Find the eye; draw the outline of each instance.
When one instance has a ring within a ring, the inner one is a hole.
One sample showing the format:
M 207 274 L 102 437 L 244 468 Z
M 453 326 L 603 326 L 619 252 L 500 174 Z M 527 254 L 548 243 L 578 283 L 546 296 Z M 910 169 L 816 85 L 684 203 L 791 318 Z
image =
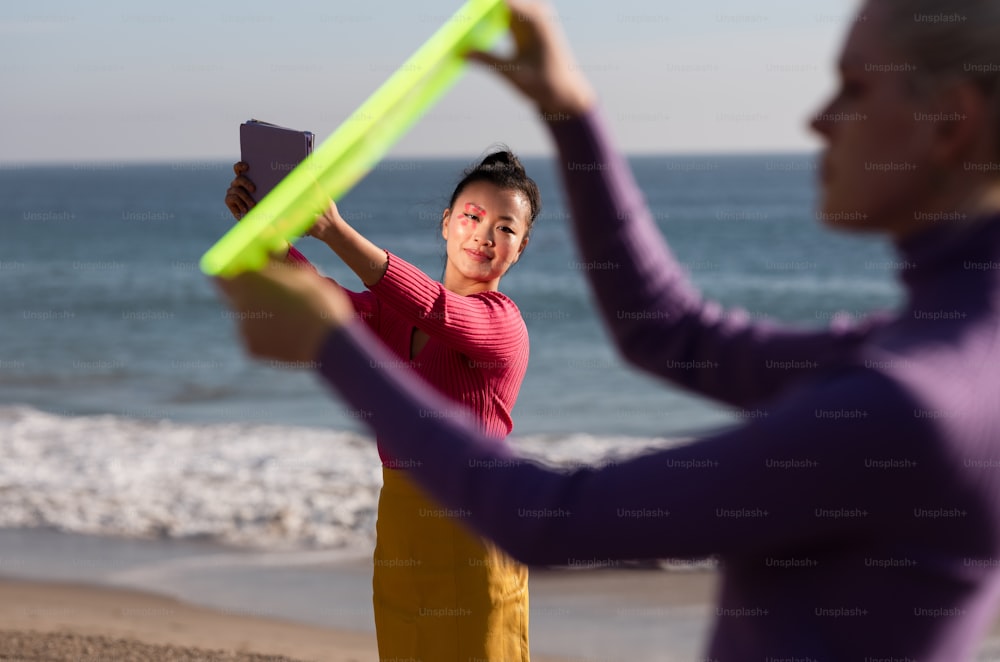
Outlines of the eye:
M 499 229 L 503 232 L 511 234 L 511 235 L 515 234 L 515 232 L 511 227 L 507 226 L 501 226 Z
M 474 221 L 479 221 L 480 217 L 474 214 L 468 213 L 464 213 L 464 216 Z

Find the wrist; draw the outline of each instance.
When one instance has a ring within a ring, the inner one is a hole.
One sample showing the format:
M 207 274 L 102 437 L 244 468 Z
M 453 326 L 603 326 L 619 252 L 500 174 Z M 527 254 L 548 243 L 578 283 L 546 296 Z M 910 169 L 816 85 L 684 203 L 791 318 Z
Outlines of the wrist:
M 548 99 L 539 100 L 537 104 L 540 111 L 545 119 L 550 117 L 557 119 L 568 117 L 575 117 L 587 114 L 596 104 L 596 96 L 588 86 L 585 85 L 553 93 Z
M 343 246 L 344 242 L 344 233 L 339 231 L 335 228 L 325 227 L 321 233 L 313 235 L 331 249 L 336 251 L 339 246 Z

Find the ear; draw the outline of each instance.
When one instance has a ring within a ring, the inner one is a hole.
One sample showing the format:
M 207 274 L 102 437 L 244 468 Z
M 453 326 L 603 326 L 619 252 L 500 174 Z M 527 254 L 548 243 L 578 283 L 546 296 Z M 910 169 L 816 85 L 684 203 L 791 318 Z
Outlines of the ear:
M 448 236 L 448 231 L 450 220 L 450 208 L 446 208 L 442 214 L 442 236 L 447 242 Z
M 936 164 L 951 167 L 957 164 L 980 159 L 977 154 L 986 145 L 995 145 L 993 129 L 990 123 L 990 104 L 984 93 L 971 80 L 963 80 L 947 86 L 939 94 L 940 99 L 935 109 L 942 119 L 935 121 L 931 157 Z

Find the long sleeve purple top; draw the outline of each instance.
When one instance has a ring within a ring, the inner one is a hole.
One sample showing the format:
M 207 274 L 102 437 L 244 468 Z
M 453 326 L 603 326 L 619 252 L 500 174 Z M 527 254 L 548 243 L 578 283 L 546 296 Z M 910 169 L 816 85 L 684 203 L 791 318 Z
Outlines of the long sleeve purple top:
M 902 660 L 952 662 L 969 659 L 992 619 L 1000 585 L 1000 318 L 1000 218 L 943 224 L 899 244 L 907 299 L 897 314 L 852 327 L 807 331 L 762 324 L 703 300 L 690 284 L 656 228 L 624 158 L 615 152 L 599 109 L 582 117 L 551 123 L 583 261 L 604 267 L 586 271 L 609 331 L 628 361 L 693 391 L 757 413 L 737 427 L 693 443 L 602 467 L 560 472 L 526 461 L 482 435 L 446 400 L 397 363 L 361 323 L 331 333 L 321 349 L 321 375 L 353 405 L 374 412 L 370 422 L 393 457 L 405 458 L 414 478 L 446 506 L 524 563 L 553 565 L 603 564 L 621 559 L 719 557 L 723 575 L 707 658 L 721 662 L 780 660 Z

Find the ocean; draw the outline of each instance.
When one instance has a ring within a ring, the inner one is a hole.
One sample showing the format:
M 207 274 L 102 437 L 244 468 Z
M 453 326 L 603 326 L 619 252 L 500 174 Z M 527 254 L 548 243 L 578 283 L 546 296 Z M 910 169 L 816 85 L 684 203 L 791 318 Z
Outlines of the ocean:
M 234 222 L 222 200 L 233 174 L 227 163 L 122 164 L 96 163 L 57 167 L 0 167 L 0 315 L 0 528 L 45 528 L 122 537 L 204 540 L 257 549 L 371 550 L 380 477 L 377 455 L 366 428 L 308 372 L 299 372 L 247 359 L 236 341 L 233 323 L 210 282 L 196 267 L 200 256 Z M 635 157 L 631 162 L 654 215 L 679 260 L 706 297 L 763 316 L 805 327 L 825 326 L 838 314 L 854 319 L 899 305 L 893 248 L 880 239 L 840 235 L 822 228 L 815 214 L 815 158 L 809 155 Z M 525 254 L 500 285 L 522 310 L 531 338 L 530 364 L 515 412 L 515 445 L 527 454 L 557 465 L 590 463 L 682 441 L 739 423 L 739 414 L 627 368 L 613 348 L 595 312 L 574 246 L 553 161 L 525 158 L 526 168 L 541 186 L 544 206 Z M 436 223 L 467 161 L 430 159 L 384 161 L 339 204 L 344 217 L 375 242 L 440 278 L 444 246 Z M 326 273 L 357 290 L 361 285 L 324 245 L 306 237 L 298 247 Z

